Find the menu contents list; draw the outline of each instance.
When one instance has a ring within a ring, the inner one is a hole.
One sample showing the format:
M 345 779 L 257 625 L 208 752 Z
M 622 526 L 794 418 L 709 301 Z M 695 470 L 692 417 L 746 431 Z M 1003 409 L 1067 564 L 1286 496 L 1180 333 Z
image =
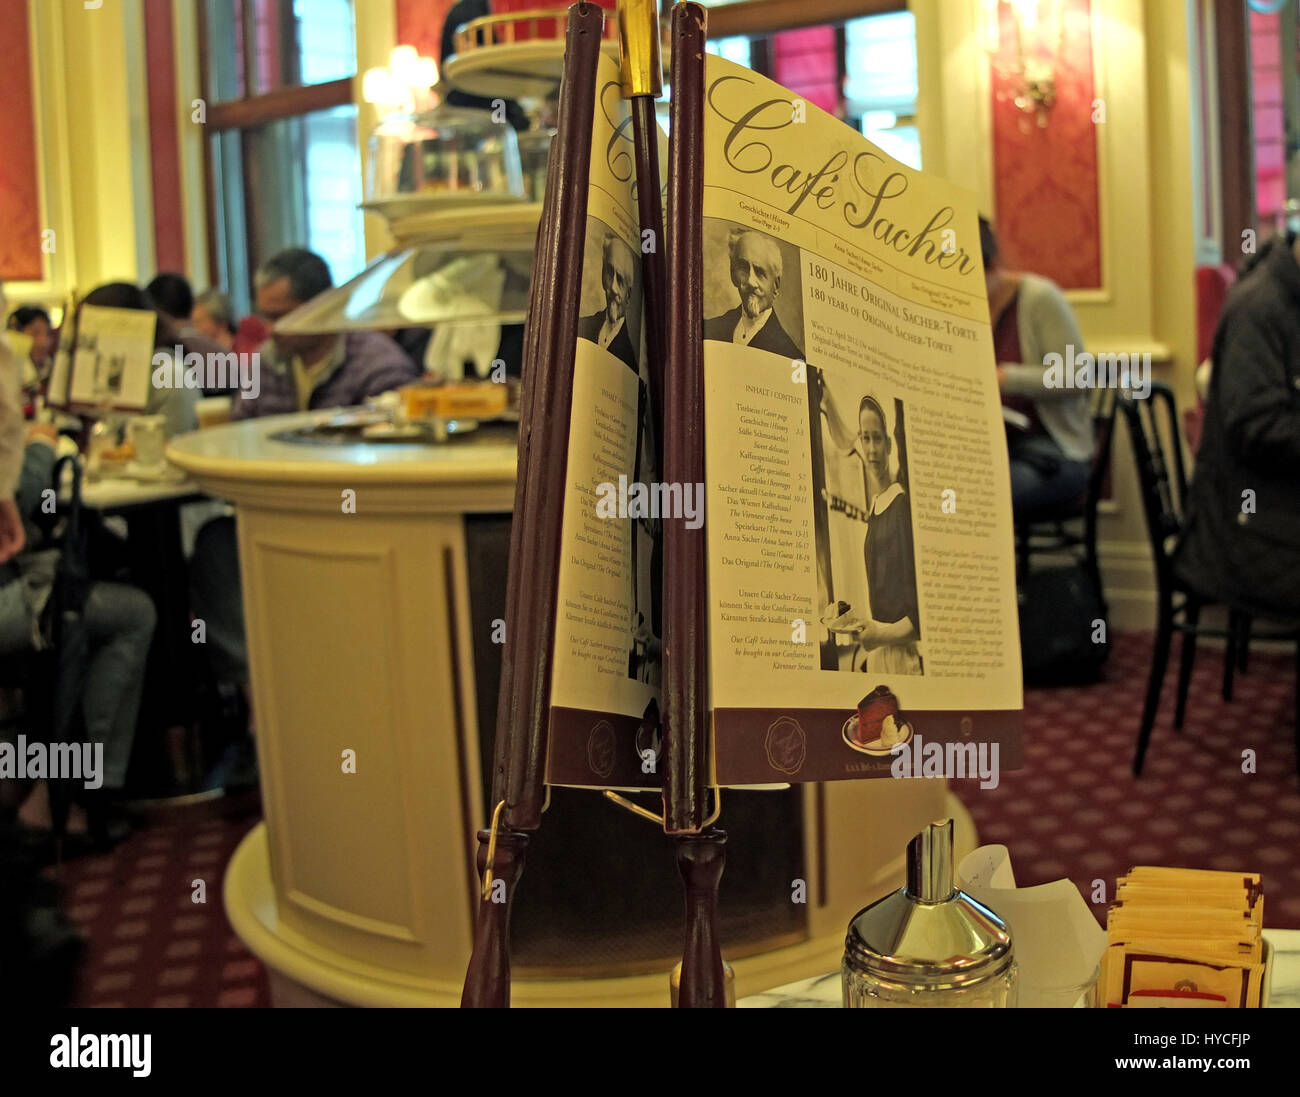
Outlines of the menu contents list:
M 729 420 L 725 429 L 737 439 L 739 466 L 717 484 L 717 497 L 723 505 L 713 513 L 713 534 L 722 544 L 721 559 L 726 566 L 744 569 L 746 585 L 737 588 L 734 599 L 720 599 L 721 619 L 731 627 L 726 642 L 736 657 L 755 659 L 772 670 L 817 669 L 816 649 L 791 645 L 791 632 L 815 614 L 815 600 L 809 597 L 806 584 L 791 581 L 806 576 L 812 564 L 808 512 L 811 497 L 808 471 L 800 457 L 806 452 L 808 424 L 805 396 L 748 383 L 739 397 L 709 412 Z
M 724 564 L 743 569 L 754 586 L 741 586 L 735 600 L 719 602 L 724 621 L 738 627 L 728 634 L 734 655 L 759 659 L 773 669 L 816 668 L 816 652 L 790 647 L 790 630 L 816 610 L 803 587 L 790 584 L 789 579 L 807 572 L 813 558 L 809 549 L 809 476 L 798 457 L 807 446 L 807 410 L 801 397 L 755 385 L 746 385 L 742 395 L 718 413 L 731 417 L 740 456 L 740 472 L 717 485 L 724 512 L 714 516 Z

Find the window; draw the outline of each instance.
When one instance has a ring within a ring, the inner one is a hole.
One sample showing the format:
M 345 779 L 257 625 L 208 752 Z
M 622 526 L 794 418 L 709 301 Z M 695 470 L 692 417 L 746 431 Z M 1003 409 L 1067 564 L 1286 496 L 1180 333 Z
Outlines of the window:
M 845 24 L 845 76 L 844 93 L 847 115 L 867 138 L 896 159 L 919 170 L 921 166 L 920 140 L 915 118 L 918 87 L 915 20 L 911 12 L 899 12 L 851 20 Z
M 751 67 L 751 47 L 750 40 L 742 35 L 710 40 L 705 44 L 707 52 L 720 56 L 727 60 L 745 67 Z
M 276 252 L 292 245 L 311 249 L 326 259 L 337 285 L 361 270 L 365 262 L 361 170 L 352 87 L 356 64 L 353 0 L 198 0 L 205 36 L 204 51 L 210 167 L 213 283 L 231 292 L 238 308 L 246 312 L 252 305 L 252 271 Z
M 707 50 L 768 76 L 810 102 L 843 119 L 893 157 L 919 170 L 921 163 L 919 131 L 915 119 L 918 87 L 915 18 L 909 11 L 899 10 L 849 19 L 838 25 L 829 23 L 797 26 L 770 34 L 728 36 L 709 40 Z M 743 13 L 744 6 L 721 0 L 706 1 L 706 6 Z

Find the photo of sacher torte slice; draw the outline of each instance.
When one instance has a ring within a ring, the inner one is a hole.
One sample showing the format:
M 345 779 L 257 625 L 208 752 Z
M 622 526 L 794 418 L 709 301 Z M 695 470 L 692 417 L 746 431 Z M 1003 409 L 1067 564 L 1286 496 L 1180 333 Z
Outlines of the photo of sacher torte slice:
M 858 703 L 858 727 L 855 741 L 862 745 L 867 745 L 882 738 L 882 726 L 886 717 L 896 717 L 899 711 L 898 701 L 887 686 L 880 685 Z M 891 732 L 895 737 L 894 742 L 899 741 L 899 731 L 895 721 L 891 720 Z

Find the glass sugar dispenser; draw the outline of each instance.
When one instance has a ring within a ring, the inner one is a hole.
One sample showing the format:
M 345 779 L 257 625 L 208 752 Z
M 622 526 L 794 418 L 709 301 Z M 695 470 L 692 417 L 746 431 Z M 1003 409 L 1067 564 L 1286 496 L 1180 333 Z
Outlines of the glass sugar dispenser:
M 908 845 L 906 886 L 861 910 L 849 924 L 842 967 L 843 1001 L 845 1008 L 905 1007 L 961 1007 L 1010 1008 L 1016 1005 L 1017 969 L 1009 929 L 995 913 L 953 886 L 953 820 L 928 824 Z

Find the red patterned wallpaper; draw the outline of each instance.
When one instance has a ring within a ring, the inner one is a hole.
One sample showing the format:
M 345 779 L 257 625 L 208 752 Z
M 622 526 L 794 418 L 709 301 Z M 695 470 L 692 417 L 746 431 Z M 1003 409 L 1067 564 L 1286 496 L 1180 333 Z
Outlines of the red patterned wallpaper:
M 454 0 L 395 0 L 396 10 L 396 35 L 397 45 L 414 45 L 421 55 L 439 59 L 442 30 L 446 15 L 453 5 Z M 537 7 L 544 7 L 548 5 L 539 3 Z
M 180 161 L 175 89 L 175 58 L 170 5 L 168 0 L 145 0 L 145 22 L 153 209 L 156 271 L 184 272 L 186 263 L 183 214 L 180 190 Z
M 0 146 L 5 152 L 0 158 L 0 208 L 4 231 L 0 233 L 0 281 L 41 281 L 44 276 L 41 245 L 41 225 L 37 152 L 28 20 L 27 0 L 0 0 L 0 25 L 5 28 L 5 62 L 0 68 Z
M 1057 101 L 1045 129 L 1038 126 L 1036 117 L 1021 111 L 1014 103 L 1016 80 L 998 75 L 996 65 L 992 68 L 993 170 L 999 241 L 1007 266 L 1049 277 L 1066 289 L 1100 288 L 1102 280 L 1097 137 L 1093 116 L 1094 86 L 1090 0 L 1058 0 L 1064 7 L 1065 28 L 1056 68 Z M 1015 28 L 1011 4 L 1003 0 L 999 7 L 1001 50 L 997 61 L 1008 68 L 1014 59 Z M 1055 0 L 1047 0 L 1039 5 L 1044 15 Z

